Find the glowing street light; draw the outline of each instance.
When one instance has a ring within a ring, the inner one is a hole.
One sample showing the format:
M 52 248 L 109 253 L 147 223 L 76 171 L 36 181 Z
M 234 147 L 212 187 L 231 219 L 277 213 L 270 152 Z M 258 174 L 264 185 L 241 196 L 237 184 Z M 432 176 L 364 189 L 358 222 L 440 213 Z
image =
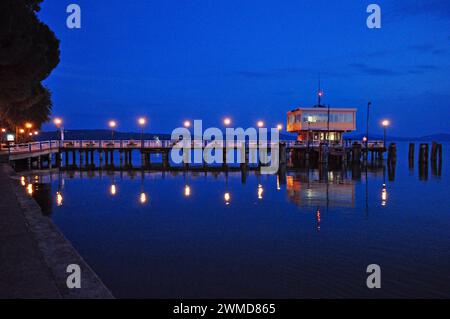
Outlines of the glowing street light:
M 115 128 L 117 125 L 116 121 L 112 120 L 110 121 L 109 122 L 109 127 L 111 128 Z
M 283 125 L 282 124 L 278 124 L 277 127 L 278 131 L 281 131 L 283 129 Z
M 146 122 L 146 118 L 142 117 L 141 116 L 138 120 L 138 124 L 141 126 L 145 126 L 147 121 Z
M 19 128 L 19 133 L 21 134 L 25 133 L 25 130 L 21 128 L 20 130 Z
M 260 128 L 262 128 L 264 126 L 264 122 L 260 120 L 260 121 L 257 122 L 257 126 Z
M 38 131 L 34 131 L 33 135 L 34 134 L 36 136 L 40 133 Z
M 27 129 L 31 129 L 33 126 L 33 124 L 29 122 L 27 122 L 26 124 L 25 122 L 25 126 Z
M 6 129 L 4 128 L 2 128 L 1 131 L 2 133 L 6 133 Z
M 189 128 L 191 126 L 191 122 L 189 120 L 185 120 L 187 121 L 184 121 L 183 125 L 185 126 L 183 127 Z
M 54 125 L 59 128 L 62 124 L 62 122 L 63 122 L 61 118 L 55 118 L 53 121 Z
M 142 117 L 141 116 L 138 120 L 138 123 L 141 127 L 141 147 L 144 147 L 144 141 L 143 137 L 144 133 L 144 126 L 145 126 L 147 122 L 146 118 Z
M 231 119 L 229 117 L 225 117 L 227 118 L 224 118 L 223 122 L 225 126 L 229 126 L 231 123 Z

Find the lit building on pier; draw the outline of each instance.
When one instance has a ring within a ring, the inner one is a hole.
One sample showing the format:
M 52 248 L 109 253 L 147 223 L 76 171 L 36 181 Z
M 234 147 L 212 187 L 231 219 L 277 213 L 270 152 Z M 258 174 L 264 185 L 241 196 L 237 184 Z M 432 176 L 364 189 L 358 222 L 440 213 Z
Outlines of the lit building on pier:
M 298 108 L 287 113 L 287 131 L 289 132 L 298 133 L 297 140 L 306 142 L 315 143 L 330 141 L 332 143 L 341 143 L 343 139 L 343 133 L 348 132 L 356 131 L 356 109 L 352 108 L 331 108 L 323 106 L 319 105 L 319 106 L 308 108 Z

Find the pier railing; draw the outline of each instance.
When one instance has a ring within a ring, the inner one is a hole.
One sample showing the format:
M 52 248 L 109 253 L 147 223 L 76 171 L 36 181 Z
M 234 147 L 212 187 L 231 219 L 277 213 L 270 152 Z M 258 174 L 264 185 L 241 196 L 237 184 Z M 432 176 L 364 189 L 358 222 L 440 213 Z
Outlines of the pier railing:
M 176 145 L 180 147 L 203 148 L 207 146 L 212 147 L 221 147 L 241 149 L 245 147 L 251 149 L 259 147 L 258 142 L 254 141 L 210 141 L 206 140 L 200 141 L 168 140 L 135 140 L 131 139 L 129 140 L 66 140 L 62 141 L 56 140 L 26 143 L 14 145 L 9 147 L 9 154 L 20 154 L 52 151 L 56 152 L 61 149 L 145 149 L 170 149 Z M 285 143 L 287 148 L 317 148 L 321 145 L 319 141 L 294 141 L 279 141 Z M 369 149 L 377 149 L 384 148 L 384 141 L 369 141 L 368 146 Z M 339 148 L 352 147 L 344 143 L 330 143 L 329 146 L 333 148 Z M 275 147 L 278 143 L 267 141 L 264 146 L 267 147 Z M 365 145 L 363 142 L 355 141 L 350 144 L 360 144 L 363 148 Z
M 34 142 L 13 145 L 9 147 L 9 154 L 20 154 L 50 151 L 57 151 L 61 149 L 92 149 L 94 150 L 101 149 L 170 149 L 176 145 L 180 147 L 203 148 L 207 146 L 212 147 L 243 148 L 244 146 L 248 148 L 258 148 L 258 142 L 230 141 L 232 142 L 216 141 L 206 141 L 208 140 L 198 141 L 170 140 L 65 140 L 63 141 L 54 140 L 50 141 Z M 268 142 L 264 144 L 267 147 L 274 147 L 278 144 L 274 142 Z

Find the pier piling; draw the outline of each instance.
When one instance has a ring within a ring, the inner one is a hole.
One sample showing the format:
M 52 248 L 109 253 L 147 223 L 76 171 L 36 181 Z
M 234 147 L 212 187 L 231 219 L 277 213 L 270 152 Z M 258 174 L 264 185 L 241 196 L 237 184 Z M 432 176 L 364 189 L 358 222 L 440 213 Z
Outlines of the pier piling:
M 419 163 L 428 163 L 428 157 L 429 149 L 429 145 L 425 143 L 421 143 L 419 149 Z

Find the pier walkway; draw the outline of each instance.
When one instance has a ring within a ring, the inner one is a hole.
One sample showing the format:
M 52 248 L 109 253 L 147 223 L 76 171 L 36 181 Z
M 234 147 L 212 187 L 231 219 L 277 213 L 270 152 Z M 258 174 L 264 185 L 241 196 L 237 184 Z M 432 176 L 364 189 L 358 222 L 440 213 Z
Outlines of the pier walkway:
M 36 202 L 26 194 L 24 190 L 19 184 L 19 179 L 9 164 L 0 164 L 0 299 L 11 298 L 42 298 L 46 299 L 67 298 L 112 298 L 112 295 L 64 237 L 49 218 L 42 215 L 40 208 Z M 66 270 L 68 264 L 78 264 L 81 269 L 81 289 L 68 289 L 66 283 L 67 275 Z
M 141 168 L 177 169 L 172 167 L 169 158 L 170 153 L 175 145 L 182 146 L 188 143 L 186 146 L 193 150 L 202 150 L 213 147 L 223 151 L 223 169 L 229 169 L 226 157 L 229 150 L 239 151 L 243 159 L 241 167 L 246 169 L 249 162 L 249 154 L 253 160 L 255 152 L 261 149 L 267 149 L 271 155 L 273 149 L 279 152 L 280 164 L 284 164 L 286 159 L 295 163 L 310 160 L 315 160 L 321 163 L 327 163 L 331 161 L 360 163 L 361 158 L 368 158 L 370 153 L 372 159 L 381 160 L 387 149 L 382 141 L 369 142 L 366 148 L 361 142 L 345 143 L 325 143 L 313 142 L 309 143 L 291 140 L 275 142 L 267 142 L 261 145 L 257 142 L 239 141 L 230 142 L 214 141 L 198 141 L 187 142 L 175 140 L 66 140 L 62 141 L 46 141 L 14 145 L 3 152 L 7 154 L 10 163 L 26 162 L 25 166 L 29 168 L 53 167 L 76 168 L 112 167 L 116 164 L 114 158 L 119 158 L 119 167 L 131 168 L 133 153 L 137 152 L 141 159 Z M 153 165 L 151 158 L 152 154 L 160 155 L 162 159 L 161 165 Z M 188 155 L 183 161 L 186 169 L 190 168 Z M 203 168 L 208 169 L 207 164 L 203 162 Z M 259 166 L 261 158 L 257 158 Z

